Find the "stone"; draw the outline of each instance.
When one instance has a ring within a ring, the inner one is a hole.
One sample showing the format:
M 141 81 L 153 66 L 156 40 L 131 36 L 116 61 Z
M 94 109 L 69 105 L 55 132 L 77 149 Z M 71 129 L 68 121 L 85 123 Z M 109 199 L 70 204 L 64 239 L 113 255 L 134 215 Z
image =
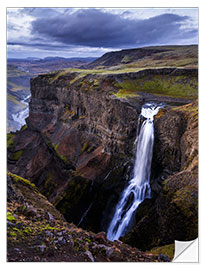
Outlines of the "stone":
M 54 221 L 54 219 L 53 215 L 48 212 L 47 215 L 48 213 L 48 218 L 50 221 Z
M 40 245 L 36 246 L 40 251 L 41 252 L 43 253 L 46 249 L 47 247 L 44 245 Z
M 87 250 L 87 251 L 84 252 L 84 254 L 88 256 L 88 257 L 93 263 L 95 261 L 93 256 L 91 252 Z

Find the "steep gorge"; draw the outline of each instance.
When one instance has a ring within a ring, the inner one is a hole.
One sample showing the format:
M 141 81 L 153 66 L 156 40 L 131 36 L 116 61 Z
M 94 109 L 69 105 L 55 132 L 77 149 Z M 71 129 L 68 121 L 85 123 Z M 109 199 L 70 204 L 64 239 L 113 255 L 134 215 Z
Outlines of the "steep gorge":
M 9 134 L 8 147 L 8 168 L 11 172 L 31 180 L 48 199 L 65 217 L 69 221 L 96 232 L 106 230 L 121 192 L 129 179 L 132 169 L 134 155 L 133 146 L 136 134 L 137 120 L 142 106 L 146 101 L 165 102 L 168 106 L 160 111 L 155 120 L 155 144 L 152 165 L 152 175 L 151 184 L 153 195 L 152 199 L 144 201 L 140 206 L 137 212 L 137 226 L 126 236 L 125 241 L 144 250 L 166 244 L 170 244 L 178 237 L 185 240 L 195 239 L 197 235 L 197 103 L 190 104 L 175 108 L 170 105 L 186 104 L 194 100 L 197 89 L 197 69 L 179 69 L 165 68 L 126 73 L 108 73 L 80 72 L 52 73 L 39 76 L 31 80 L 31 96 L 29 117 L 26 119 L 27 125 L 18 132 Z M 186 84 L 188 98 L 166 94 L 159 89 L 159 93 L 155 92 L 156 86 L 160 88 L 160 80 L 171 83 L 175 90 L 182 83 Z M 153 80 L 154 85 L 151 92 L 146 89 Z M 121 97 L 117 96 L 119 92 L 126 93 Z M 141 238 L 148 233 L 144 242 Z M 169 228 L 172 219 L 175 224 Z M 176 224 L 180 217 L 182 222 Z M 192 209 L 189 215 L 187 209 Z M 191 199 L 187 200 L 188 195 Z

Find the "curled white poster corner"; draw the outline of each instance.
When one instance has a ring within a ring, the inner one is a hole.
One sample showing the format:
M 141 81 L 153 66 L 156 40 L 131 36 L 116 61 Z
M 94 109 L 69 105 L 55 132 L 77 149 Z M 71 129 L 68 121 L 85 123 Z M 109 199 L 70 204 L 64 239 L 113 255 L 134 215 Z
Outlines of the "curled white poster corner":
M 175 239 L 175 252 L 174 257 L 172 262 L 199 262 L 198 249 L 198 237 L 197 239 L 190 241 L 176 241 Z

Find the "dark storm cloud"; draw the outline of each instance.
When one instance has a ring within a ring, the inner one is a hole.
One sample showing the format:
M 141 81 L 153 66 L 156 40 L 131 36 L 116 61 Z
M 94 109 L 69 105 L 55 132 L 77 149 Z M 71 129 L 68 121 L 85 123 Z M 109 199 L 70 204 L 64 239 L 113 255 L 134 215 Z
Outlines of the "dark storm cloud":
M 18 42 L 7 42 L 7 45 L 14 46 L 19 45 L 17 46 L 30 47 L 39 49 L 48 50 L 57 50 L 71 48 L 72 50 L 73 46 L 64 44 L 65 45 L 56 45 L 44 43 L 45 44 L 41 43 L 34 43 Z
M 190 18 L 187 16 L 181 16 L 174 14 L 164 14 L 146 19 L 138 20 L 126 19 L 118 15 L 105 12 L 95 9 L 83 9 L 73 13 L 66 12 L 62 13 L 55 13 L 54 16 L 49 16 L 50 11 L 46 14 L 45 9 L 43 12 L 44 16 L 41 18 L 42 11 L 31 11 L 34 12 L 38 12 L 38 17 L 36 13 L 36 20 L 32 22 L 32 29 L 33 39 L 35 36 L 46 38 L 49 42 L 56 41 L 64 44 L 75 45 L 80 45 L 94 47 L 102 47 L 107 48 L 112 47 L 116 48 L 129 47 L 135 47 L 143 45 L 164 43 L 166 44 L 189 39 L 194 37 L 197 33 L 197 29 L 181 29 L 181 25 Z

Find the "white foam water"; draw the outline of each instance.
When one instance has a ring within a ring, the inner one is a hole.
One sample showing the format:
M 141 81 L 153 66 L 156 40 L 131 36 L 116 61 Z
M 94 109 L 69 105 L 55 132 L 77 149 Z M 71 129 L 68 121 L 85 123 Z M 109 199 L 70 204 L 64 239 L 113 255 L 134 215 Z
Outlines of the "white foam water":
M 107 238 L 112 241 L 117 240 L 122 236 L 128 231 L 135 212 L 141 202 L 145 200 L 146 198 L 150 198 L 151 194 L 150 182 L 151 164 L 153 151 L 154 135 L 154 129 L 153 118 L 158 112 L 161 107 L 154 104 L 146 103 L 148 104 L 143 105 L 139 118 L 138 123 L 138 130 L 135 142 L 135 159 L 133 171 L 133 176 L 124 190 L 118 203 L 116 207 L 115 212 L 108 228 L 107 233 Z M 139 127 L 142 118 L 145 118 L 140 128 Z

